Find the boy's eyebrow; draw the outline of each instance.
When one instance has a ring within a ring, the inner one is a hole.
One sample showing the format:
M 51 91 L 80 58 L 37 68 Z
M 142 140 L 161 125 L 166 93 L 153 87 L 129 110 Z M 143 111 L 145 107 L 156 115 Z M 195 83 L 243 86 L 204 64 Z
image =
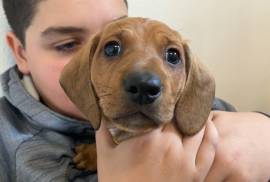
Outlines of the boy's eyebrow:
M 42 37 L 46 37 L 56 35 L 75 34 L 73 33 L 82 34 L 87 33 L 87 29 L 79 27 L 67 26 L 58 26 L 54 27 L 49 27 L 46 29 L 41 33 Z M 123 15 L 125 16 L 120 16 L 120 17 L 113 20 L 114 21 L 122 19 L 127 17 L 127 15 Z
M 72 34 L 76 33 L 80 34 L 88 32 L 87 31 L 86 29 L 77 27 L 69 26 L 60 26 L 58 27 L 49 27 L 41 33 L 42 37 L 46 37 L 54 35 L 59 35 Z

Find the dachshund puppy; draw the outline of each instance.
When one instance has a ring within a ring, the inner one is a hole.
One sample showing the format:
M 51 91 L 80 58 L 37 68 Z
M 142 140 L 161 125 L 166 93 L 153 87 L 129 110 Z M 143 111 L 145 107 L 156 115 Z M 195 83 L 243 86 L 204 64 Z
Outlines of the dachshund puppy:
M 193 57 L 187 44 L 178 33 L 162 23 L 157 21 L 141 18 L 125 18 L 113 22 L 107 25 L 102 31 L 91 37 L 89 41 L 66 66 L 63 71 L 60 79 L 60 83 L 67 94 L 70 98 L 85 115 L 89 120 L 92 126 L 97 130 L 100 126 L 101 118 L 105 117 L 108 122 L 106 124 L 115 142 L 118 143 L 131 137 L 148 132 L 169 122 L 174 122 L 175 126 L 183 135 L 192 135 L 198 132 L 203 126 L 207 119 L 211 109 L 215 93 L 215 86 L 213 78 L 198 60 Z M 95 146 L 91 145 L 83 145 L 77 148 L 77 155 L 74 160 L 79 168 L 84 168 L 90 170 L 96 170 L 96 161 Z

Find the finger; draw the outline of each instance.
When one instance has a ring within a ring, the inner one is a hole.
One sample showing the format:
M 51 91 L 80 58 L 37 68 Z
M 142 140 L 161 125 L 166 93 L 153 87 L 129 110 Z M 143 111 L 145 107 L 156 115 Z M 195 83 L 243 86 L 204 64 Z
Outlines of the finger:
M 96 131 L 96 140 L 97 150 L 100 151 L 100 149 L 103 150 L 109 150 L 110 148 L 114 148 L 116 145 L 112 138 L 112 137 L 106 126 L 106 122 L 108 122 L 103 118 L 102 117 L 101 125 L 99 129 L 99 130 Z
M 217 130 L 215 126 L 211 120 L 208 120 L 206 124 L 206 127 L 204 135 L 203 140 L 199 148 L 196 159 L 196 166 L 198 170 L 203 176 L 204 179 L 210 169 L 214 161 L 216 151 L 217 147 L 218 139 L 218 134 Z
M 183 137 L 181 133 L 176 129 L 175 125 L 171 122 L 172 123 L 169 123 L 165 125 L 161 128 L 161 132 L 162 132 L 164 136 L 164 133 L 166 137 L 172 137 L 176 139 L 181 145 L 182 148 L 183 146 Z M 171 136 L 168 136 L 169 135 Z
M 163 135 L 162 134 L 162 127 L 158 127 L 158 128 L 152 130 L 144 133 L 139 133 L 136 135 L 132 137 L 127 140 L 122 141 L 119 145 L 136 145 L 137 147 L 154 145 L 160 143 L 160 140 Z
M 205 130 L 206 124 L 198 133 L 193 136 L 184 137 L 183 142 L 184 148 L 187 152 L 188 150 L 188 154 L 191 159 L 194 159 L 193 163 L 195 166 L 196 161 L 196 157 L 200 146 L 203 140 L 204 134 L 205 134 Z M 211 111 L 210 113 L 207 120 L 212 120 L 213 116 L 213 114 Z
M 211 169 L 210 172 L 208 172 L 207 176 L 203 179 L 206 179 L 203 181 L 208 182 L 223 181 L 228 181 L 230 180 L 226 180 L 228 175 L 227 172 L 224 172 L 224 169 L 226 169 L 226 166 L 219 166 L 218 164 L 214 163 L 212 167 L 211 165 Z
M 218 152 L 216 151 L 221 149 L 217 148 L 215 152 L 215 154 L 214 165 L 213 163 L 205 179 L 206 182 L 219 181 L 225 181 L 229 173 L 225 171 L 227 171 L 228 166 L 225 165 L 227 164 L 220 163 L 216 160 L 217 156 L 216 156 Z M 210 118 L 210 123 L 214 125 L 213 127 L 215 127 L 215 124 L 214 123 L 216 119 L 217 118 L 219 113 L 224 112 L 222 111 L 212 111 L 212 118 Z M 216 127 L 216 129 L 218 136 L 217 135 L 218 139 L 220 134 L 218 131 Z
M 176 128 L 172 122 L 165 124 L 161 129 L 160 127 L 162 133 L 163 132 L 165 133 L 170 132 L 174 132 L 178 134 L 180 138 L 181 137 L 182 139 L 182 135 L 181 134 Z
M 193 160 L 193 164 L 195 165 L 195 162 L 198 151 L 200 146 L 203 139 L 203 136 L 205 131 L 205 127 L 203 127 L 198 133 L 192 136 L 184 136 L 183 139 L 183 146 L 186 156 Z

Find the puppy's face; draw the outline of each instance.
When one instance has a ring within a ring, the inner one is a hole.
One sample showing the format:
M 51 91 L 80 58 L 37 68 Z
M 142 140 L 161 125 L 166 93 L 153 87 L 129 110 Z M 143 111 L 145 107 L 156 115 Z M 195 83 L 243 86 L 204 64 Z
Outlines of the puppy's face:
M 175 121 L 177 128 L 184 134 L 191 135 L 199 131 L 207 119 L 213 102 L 215 90 L 214 80 L 204 67 L 197 60 L 193 58 L 187 45 L 179 34 L 161 22 L 140 18 L 127 18 L 110 23 L 102 31 L 93 36 L 90 40 L 63 70 L 60 80 L 61 85 L 69 97 L 88 118 L 95 129 L 99 128 L 102 115 L 112 122 L 119 129 L 128 132 L 144 132 L 171 121 Z
M 96 49 L 91 68 L 91 80 L 98 98 L 99 105 L 105 116 L 110 120 L 118 125 L 119 127 L 129 131 L 145 130 L 155 127 L 172 120 L 176 103 L 183 90 L 186 81 L 184 43 L 179 34 L 169 28 L 165 25 L 158 22 L 142 19 L 133 19 L 132 21 L 126 19 L 114 23 L 106 27 L 100 37 L 97 49 Z

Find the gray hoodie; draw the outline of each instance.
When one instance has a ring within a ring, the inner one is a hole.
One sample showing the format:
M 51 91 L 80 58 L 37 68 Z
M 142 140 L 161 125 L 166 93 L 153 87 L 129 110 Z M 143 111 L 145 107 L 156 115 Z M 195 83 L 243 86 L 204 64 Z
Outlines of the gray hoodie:
M 91 143 L 95 142 L 95 138 L 94 131 L 86 121 L 79 121 L 59 114 L 51 110 L 33 97 L 26 90 L 21 81 L 22 77 L 18 72 L 17 67 L 13 67 L 4 73 L 1 78 L 4 95 L 0 100 L 0 182 L 43 182 L 54 181 L 58 182 L 71 181 L 79 182 L 88 181 L 92 182 L 97 181 L 97 177 L 96 172 L 84 172 L 76 169 L 72 161 L 74 154 L 74 146 L 80 143 Z M 219 99 L 215 99 L 212 109 L 227 110 L 235 110 L 232 106 Z
M 33 181 L 42 182 L 55 181 L 59 182 L 70 181 L 88 181 L 93 182 L 98 181 L 96 172 L 84 172 L 76 169 L 71 161 L 74 154 L 74 145 L 81 143 L 91 143 L 95 142 L 94 131 L 86 121 L 79 121 L 59 114 L 51 110 L 40 102 L 30 96 L 23 86 L 21 80 L 21 76 L 18 72 L 17 68 L 13 67 L 4 73 L 1 78 L 3 90 L 5 96 L 0 99 L 0 182 L 35 182 Z

